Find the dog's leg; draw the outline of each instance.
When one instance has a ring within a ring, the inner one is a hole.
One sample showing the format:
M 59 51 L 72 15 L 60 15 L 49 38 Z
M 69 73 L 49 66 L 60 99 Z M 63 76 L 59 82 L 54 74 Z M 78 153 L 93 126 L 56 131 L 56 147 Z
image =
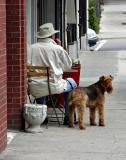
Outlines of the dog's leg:
M 75 109 L 74 106 L 70 106 L 69 109 L 69 126 L 70 128 L 74 128 L 74 113 Z
M 85 129 L 84 120 L 84 115 L 85 107 L 83 106 L 81 106 L 77 109 L 79 109 L 79 128 L 81 129 Z
M 90 125 L 95 126 L 96 124 L 95 119 L 96 121 L 96 108 L 90 108 Z
M 99 115 L 99 126 L 105 126 L 104 121 L 104 105 L 102 105 L 98 107 Z

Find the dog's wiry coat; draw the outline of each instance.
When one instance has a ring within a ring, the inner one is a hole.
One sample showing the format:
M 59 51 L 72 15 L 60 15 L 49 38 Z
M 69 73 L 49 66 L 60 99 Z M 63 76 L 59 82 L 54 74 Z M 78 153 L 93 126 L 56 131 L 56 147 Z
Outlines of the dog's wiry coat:
M 78 108 L 79 118 L 79 127 L 80 129 L 84 129 L 85 128 L 84 123 L 84 113 L 86 106 L 88 96 L 87 98 L 87 95 L 82 91 L 84 90 L 82 90 L 78 88 L 79 89 L 76 89 L 69 93 L 69 116 L 70 114 L 69 119 L 69 127 L 73 128 L 74 126 L 73 122 L 74 116 L 75 107 L 76 108 Z
M 86 106 L 89 107 L 90 113 L 90 125 L 96 125 L 95 118 L 96 120 L 96 109 L 98 109 L 99 117 L 99 126 L 104 126 L 104 108 L 105 96 L 105 92 L 110 93 L 112 93 L 113 88 L 112 86 L 112 82 L 113 78 L 110 74 L 110 76 L 103 76 L 99 78 L 99 81 L 87 87 L 84 87 L 78 88 L 69 93 L 69 127 L 73 128 L 74 126 L 73 122 L 74 116 L 75 107 L 79 109 L 79 127 L 80 129 L 84 129 L 85 128 L 84 123 L 83 116 L 84 118 L 84 113 Z

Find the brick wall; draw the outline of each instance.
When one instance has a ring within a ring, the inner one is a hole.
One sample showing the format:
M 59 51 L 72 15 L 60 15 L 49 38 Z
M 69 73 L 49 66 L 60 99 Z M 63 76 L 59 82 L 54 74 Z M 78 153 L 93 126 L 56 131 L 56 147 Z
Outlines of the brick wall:
M 7 140 L 7 135 L 6 137 L 7 129 L 7 94 L 6 77 L 6 13 L 5 0 L 0 0 L 0 152 L 3 151 L 6 146 Z
M 26 101 L 26 33 L 25 28 L 26 30 L 25 18 L 26 20 L 25 13 L 25 0 L 6 0 L 6 16 L 7 44 L 7 106 L 8 124 L 8 128 L 19 129 L 23 128 L 22 113 L 22 108 L 24 104 Z

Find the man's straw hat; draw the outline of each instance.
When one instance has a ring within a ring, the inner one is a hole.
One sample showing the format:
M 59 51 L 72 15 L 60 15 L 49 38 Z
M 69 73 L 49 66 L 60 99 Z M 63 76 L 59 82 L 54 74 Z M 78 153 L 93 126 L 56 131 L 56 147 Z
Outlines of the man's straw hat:
M 58 30 L 54 30 L 53 24 L 51 23 L 46 23 L 42 25 L 39 27 L 39 32 L 37 32 L 37 38 L 45 38 L 50 37 L 50 36 L 59 32 Z

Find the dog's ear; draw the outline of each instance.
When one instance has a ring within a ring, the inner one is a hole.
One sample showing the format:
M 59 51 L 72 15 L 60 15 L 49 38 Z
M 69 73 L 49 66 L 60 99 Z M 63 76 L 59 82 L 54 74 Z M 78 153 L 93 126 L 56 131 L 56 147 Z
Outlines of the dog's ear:
M 104 81 L 105 80 L 105 76 L 101 76 L 99 79 L 100 81 Z
M 113 81 L 114 77 L 110 75 L 110 77 Z

